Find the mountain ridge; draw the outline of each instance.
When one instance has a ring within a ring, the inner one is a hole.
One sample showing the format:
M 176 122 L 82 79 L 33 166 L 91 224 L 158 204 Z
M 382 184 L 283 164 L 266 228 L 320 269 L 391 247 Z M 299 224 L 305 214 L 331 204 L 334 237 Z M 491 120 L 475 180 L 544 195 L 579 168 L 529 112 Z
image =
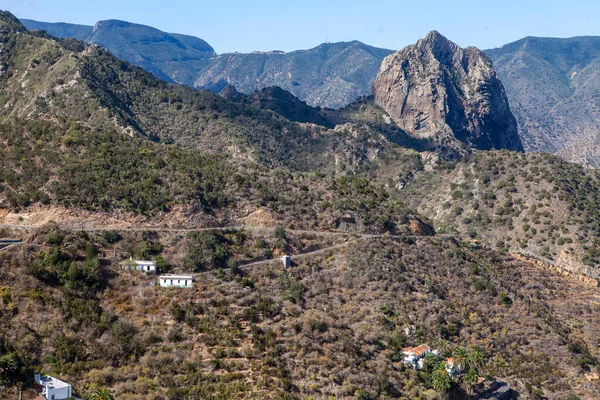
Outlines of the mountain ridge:
M 101 21 L 92 27 L 66 24 L 46 23 L 24 19 L 26 26 L 32 29 L 43 29 L 52 35 L 60 38 L 71 37 L 88 42 L 96 43 L 108 48 L 112 53 L 147 70 L 164 80 L 218 93 L 229 83 L 242 93 L 249 94 L 267 87 L 280 86 L 311 106 L 339 108 L 347 105 L 361 96 L 370 95 L 371 83 L 375 76 L 381 60 L 393 51 L 369 46 L 357 41 L 330 43 L 324 43 L 314 48 L 284 53 L 279 51 L 245 53 L 227 53 L 219 55 L 203 40 L 192 36 L 165 33 L 148 26 L 113 20 L 116 29 L 105 28 L 111 21 Z M 135 36 L 118 34 L 125 28 L 141 31 L 146 35 L 163 36 L 183 43 L 195 55 L 191 60 L 183 57 L 186 52 L 169 42 L 157 49 L 172 49 L 173 56 L 169 57 L 158 57 L 145 51 L 142 43 L 135 43 Z
M 581 36 L 566 39 L 530 37 L 508 44 L 500 48 L 486 51 L 491 57 L 504 84 L 512 106 L 519 123 L 522 138 L 527 151 L 545 151 L 557 154 L 569 161 L 574 161 L 586 166 L 596 168 L 600 166 L 600 152 L 598 144 L 600 139 L 600 114 L 598 110 L 600 102 L 596 95 L 600 87 L 600 36 Z

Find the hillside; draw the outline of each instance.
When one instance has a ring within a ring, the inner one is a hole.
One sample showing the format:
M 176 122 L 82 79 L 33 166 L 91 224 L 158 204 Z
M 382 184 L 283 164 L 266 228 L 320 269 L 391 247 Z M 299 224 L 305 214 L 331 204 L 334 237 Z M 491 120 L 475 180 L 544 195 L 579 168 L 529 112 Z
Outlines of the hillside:
M 334 127 L 331 121 L 329 121 L 319 109 L 309 106 L 290 93 L 278 87 L 269 87 L 256 91 L 249 95 L 245 95 L 229 84 L 220 93 L 221 96 L 231 101 L 250 105 L 256 108 L 270 110 L 275 112 L 292 121 L 298 122 L 311 123 L 330 128 Z
M 58 38 L 72 38 L 105 47 L 115 56 L 143 68 L 163 80 L 173 83 L 182 83 L 190 85 L 196 78 L 197 71 L 205 67 L 216 54 L 213 48 L 206 42 L 198 38 L 186 35 L 166 33 L 148 26 L 115 20 L 100 21 L 93 26 L 78 25 L 63 23 L 47 23 L 24 19 L 22 23 L 30 30 L 36 30 L 41 29 Z
M 0 175 L 0 204 L 16 212 L 35 204 L 92 210 L 123 211 L 154 216 L 175 210 L 204 225 L 227 225 L 258 210 L 274 220 L 294 226 L 331 229 L 344 224 L 361 231 L 402 231 L 410 224 L 412 212 L 396 199 L 391 199 L 382 187 L 355 176 L 328 176 L 322 172 L 358 169 L 386 155 L 395 159 L 405 152 L 394 141 L 407 140 L 391 129 L 388 138 L 364 123 L 356 125 L 350 121 L 333 131 L 314 125 L 294 123 L 272 112 L 230 102 L 214 94 L 166 84 L 140 69 L 115 58 L 99 47 L 63 41 L 28 32 L 10 14 L 2 14 L 2 49 L 2 112 Z M 301 172 L 271 169 L 288 165 Z
M 28 373 L 34 366 L 74 383 L 76 393 L 85 394 L 98 387 L 108 387 L 120 399 L 266 398 L 300 399 L 309 396 L 316 398 L 441 398 L 431 379 L 431 369 L 418 373 L 400 363 L 402 347 L 428 342 L 448 355 L 457 346 L 486 353 L 481 371 L 491 383 L 492 375 L 506 380 L 526 398 L 593 398 L 598 384 L 583 377 L 595 368 L 597 352 L 592 340 L 598 336 L 592 321 L 595 313 L 588 305 L 599 291 L 530 264 L 491 252 L 470 248 L 451 239 L 438 238 L 372 239 L 311 257 L 297 258 L 293 269 L 284 272 L 279 261 L 268 265 L 197 274 L 193 289 L 183 291 L 152 286 L 153 278 L 119 270 L 117 262 L 129 254 L 146 257 L 162 253 L 171 271 L 183 271 L 176 254 L 214 241 L 226 251 L 203 253 L 205 262 L 223 263 L 226 259 L 266 249 L 277 249 L 281 240 L 267 233 L 227 232 L 203 236 L 163 234 L 159 232 L 89 234 L 64 232 L 51 225 L 31 234 L 26 246 L 0 254 L 3 264 L 11 266 L 0 271 L 1 307 L 7 317 L 1 320 L 0 341 L 24 365 L 14 373 Z M 454 398 L 468 398 L 469 384 L 451 384 L 450 393 Z M 312 238 L 284 234 L 285 245 Z M 42 321 L 55 321 L 53 329 Z
M 520 154 L 502 151 L 498 152 L 479 152 L 455 164 L 427 171 L 417 172 L 407 186 L 398 195 L 410 206 L 430 218 L 438 233 L 459 234 L 467 240 L 475 239 L 492 248 L 534 257 L 573 273 L 585 275 L 596 280 L 600 277 L 600 261 L 598 249 L 600 234 L 600 218 L 598 213 L 600 201 L 600 181 L 597 173 L 548 154 Z
M 569 161 L 577 162 L 590 167 L 600 167 L 598 148 L 599 126 L 600 119 L 598 93 L 599 88 L 598 77 L 600 54 L 600 37 L 579 37 L 564 39 L 528 37 L 518 41 L 486 52 L 492 59 L 495 67 L 505 87 L 513 111 L 518 121 L 520 134 L 526 151 L 544 151 L 557 154 Z
M 269 88 L 247 95 L 229 88 L 221 95 L 166 83 L 95 45 L 29 31 L 9 13 L 1 12 L 0 23 L 0 238 L 20 238 L 24 242 L 0 248 L 0 398 L 16 398 L 20 387 L 33 398 L 31 376 L 35 369 L 70 381 L 79 397 L 105 387 L 120 400 L 163 399 L 415 399 L 430 400 L 491 398 L 495 387 L 512 388 L 522 399 L 584 400 L 598 398 L 598 311 L 600 251 L 600 183 L 596 173 L 547 154 L 474 150 L 468 145 L 454 147 L 402 129 L 401 120 L 368 96 L 338 110 L 312 108 L 281 88 Z M 193 289 L 161 288 L 155 278 L 123 270 L 119 262 L 130 258 L 155 260 L 160 273 L 194 274 Z M 441 354 L 429 356 L 423 370 L 416 371 L 403 363 L 403 347 L 428 343 Z M 452 381 L 445 371 L 445 357 L 467 357 L 469 370 Z M 279 256 L 292 255 L 292 267 L 284 270 Z
M 7 50 L 4 56 L 8 70 L 5 95 L 9 104 L 3 112 L 19 119 L 35 115 L 45 120 L 60 116 L 60 123 L 66 132 L 71 125 L 80 130 L 90 125 L 168 144 L 172 143 L 212 154 L 221 154 L 240 159 L 247 159 L 273 166 L 290 166 L 302 170 L 354 170 L 369 161 L 367 153 L 384 154 L 388 149 L 393 153 L 399 143 L 395 143 L 398 135 L 389 138 L 373 132 L 353 134 L 363 128 L 352 124 L 344 125 L 332 132 L 323 126 L 294 123 L 274 113 L 263 111 L 248 105 L 230 102 L 212 93 L 164 83 L 144 71 L 116 58 L 97 46 L 86 46 L 65 41 L 57 42 L 40 34 L 28 34 L 18 40 L 14 54 Z M 30 90 L 23 92 L 18 88 L 26 84 Z

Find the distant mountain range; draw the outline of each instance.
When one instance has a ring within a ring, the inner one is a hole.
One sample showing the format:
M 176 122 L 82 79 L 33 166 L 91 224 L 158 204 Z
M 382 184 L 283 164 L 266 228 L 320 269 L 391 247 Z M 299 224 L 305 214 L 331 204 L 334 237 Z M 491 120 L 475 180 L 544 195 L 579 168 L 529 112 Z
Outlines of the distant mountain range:
M 357 41 L 352 42 L 326 43 L 313 49 L 296 51 L 288 53 L 277 52 L 242 54 L 237 53 L 221 55 L 202 71 L 194 84 L 195 87 L 219 91 L 227 84 L 235 86 L 238 90 L 247 94 L 267 86 L 278 86 L 290 92 L 310 105 L 334 108 L 340 108 L 350 103 L 359 97 L 371 94 L 371 85 L 383 59 L 394 52 L 369 46 Z
M 209 64 L 211 58 L 216 56 L 214 49 L 205 41 L 195 37 L 185 35 L 166 33 L 152 27 L 115 20 L 100 21 L 93 26 L 78 25 L 63 23 L 48 23 L 23 19 L 23 24 L 30 30 L 44 30 L 57 38 L 73 38 L 105 47 L 111 51 L 117 57 L 128 61 L 147 70 L 159 78 L 171 83 L 178 83 L 191 85 L 197 77 L 197 73 Z
M 600 167 L 600 37 L 577 37 L 566 39 L 528 37 L 497 49 L 485 51 L 491 58 L 508 94 L 512 110 L 517 118 L 521 137 L 527 151 L 542 151 L 559 154 L 565 159 L 593 167 Z
M 200 89 L 208 89 L 218 93 L 229 83 L 241 92 L 247 94 L 266 87 L 279 86 L 312 106 L 335 108 L 343 107 L 359 97 L 371 94 L 371 84 L 384 57 L 393 51 L 369 46 L 359 42 L 325 43 L 313 49 L 285 53 L 280 51 L 266 52 L 256 52 L 248 54 L 232 53 L 217 56 L 213 48 L 204 41 L 194 37 L 163 32 L 151 27 L 117 20 L 100 21 L 93 26 L 77 25 L 65 23 L 49 23 L 23 19 L 23 24 L 30 30 L 44 30 L 57 38 L 73 38 L 105 47 L 115 55 L 145 69 L 167 82 L 183 84 Z

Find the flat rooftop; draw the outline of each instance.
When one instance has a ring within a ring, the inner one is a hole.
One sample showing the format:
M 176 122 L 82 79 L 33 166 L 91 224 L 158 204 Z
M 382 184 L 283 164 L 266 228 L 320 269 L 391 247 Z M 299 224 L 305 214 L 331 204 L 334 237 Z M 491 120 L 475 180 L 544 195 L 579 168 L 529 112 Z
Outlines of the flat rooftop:
M 193 276 L 189 275 L 160 275 L 159 279 L 193 279 Z
M 56 378 L 49 376 L 41 376 L 40 379 L 40 385 L 45 386 L 50 385 L 55 388 L 61 388 L 70 386 L 69 384 Z

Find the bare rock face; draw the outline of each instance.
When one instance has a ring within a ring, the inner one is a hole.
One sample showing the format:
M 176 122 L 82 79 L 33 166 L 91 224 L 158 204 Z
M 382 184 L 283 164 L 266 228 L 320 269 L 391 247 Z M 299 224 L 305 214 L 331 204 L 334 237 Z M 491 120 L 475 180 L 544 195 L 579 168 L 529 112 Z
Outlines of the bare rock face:
M 421 138 L 430 138 L 445 143 L 454 138 L 474 148 L 483 150 L 496 149 L 524 150 L 518 135 L 516 120 L 510 110 L 508 100 L 501 82 L 493 69 L 491 60 L 481 51 L 473 47 L 463 49 L 434 30 L 414 45 L 405 48 L 385 58 L 373 86 L 375 101 L 379 106 L 386 110 L 398 125 L 407 132 Z

